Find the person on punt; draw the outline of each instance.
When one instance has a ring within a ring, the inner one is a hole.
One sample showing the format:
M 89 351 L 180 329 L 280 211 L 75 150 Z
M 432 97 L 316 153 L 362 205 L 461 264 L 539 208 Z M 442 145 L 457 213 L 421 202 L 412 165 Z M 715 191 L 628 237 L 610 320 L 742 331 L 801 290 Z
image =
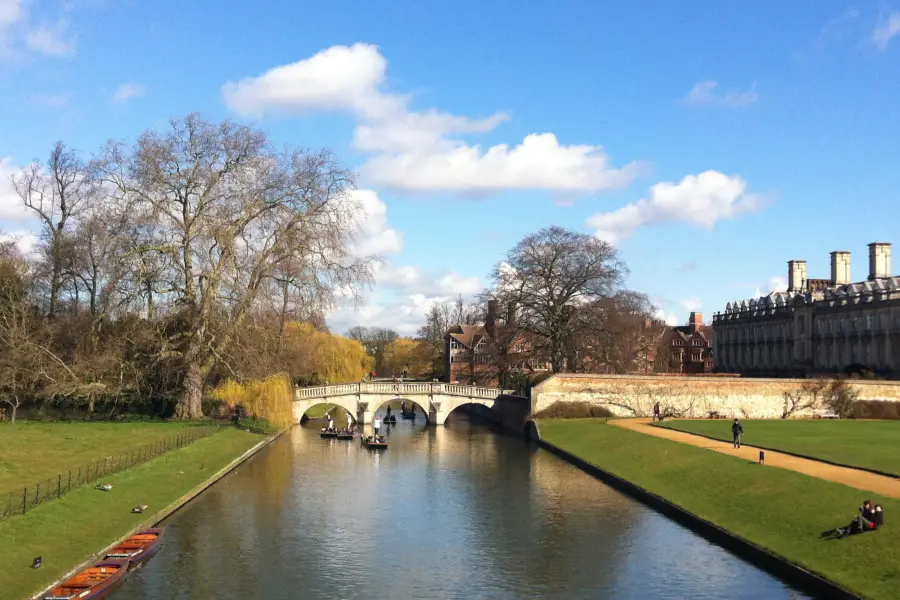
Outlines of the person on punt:
M 391 416 L 391 410 L 392 410 L 390 406 L 388 406 L 386 413 L 388 422 L 389 421 Z
M 346 418 L 347 426 L 347 430 L 349 433 L 352 429 L 353 420 L 352 415 L 348 412 Z
M 332 415 L 329 412 L 328 417 L 328 431 L 330 432 L 334 432 L 334 423 Z
M 406 413 L 406 404 L 404 399 L 402 402 L 401 400 L 401 413 L 404 414 Z
M 382 421 L 380 417 L 376 417 L 373 423 L 374 433 L 374 438 L 377 439 L 381 428 L 382 422 Z

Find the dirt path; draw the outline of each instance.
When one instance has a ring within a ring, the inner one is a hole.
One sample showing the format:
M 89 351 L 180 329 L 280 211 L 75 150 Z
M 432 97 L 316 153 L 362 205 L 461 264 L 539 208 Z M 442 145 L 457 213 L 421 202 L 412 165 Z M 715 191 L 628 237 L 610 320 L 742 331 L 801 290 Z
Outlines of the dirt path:
M 810 459 L 801 458 L 765 449 L 765 464 L 794 471 L 822 479 L 873 492 L 890 498 L 900 498 L 900 480 L 855 469 L 836 466 Z M 700 436 L 667 428 L 651 426 L 649 418 L 641 419 L 625 419 L 609 420 L 610 424 L 634 431 L 746 459 L 757 463 L 759 456 L 759 448 L 745 445 L 735 450 L 732 443 L 714 440 Z

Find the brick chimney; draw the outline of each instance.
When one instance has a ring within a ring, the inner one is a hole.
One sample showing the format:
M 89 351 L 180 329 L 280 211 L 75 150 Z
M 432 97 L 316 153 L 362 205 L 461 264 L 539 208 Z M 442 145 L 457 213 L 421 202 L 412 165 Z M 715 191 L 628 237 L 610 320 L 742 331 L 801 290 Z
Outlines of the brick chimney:
M 703 320 L 702 313 L 696 312 L 690 312 L 689 323 L 690 331 L 692 334 L 699 330 L 703 328 Z
M 495 299 L 489 299 L 487 306 L 487 313 L 485 321 L 485 328 L 489 336 L 493 338 L 494 336 L 495 327 L 499 305 L 499 301 Z
M 511 328 L 515 327 L 516 323 L 516 319 L 517 307 L 515 302 L 510 302 L 507 307 L 507 317 L 506 322 L 507 326 Z

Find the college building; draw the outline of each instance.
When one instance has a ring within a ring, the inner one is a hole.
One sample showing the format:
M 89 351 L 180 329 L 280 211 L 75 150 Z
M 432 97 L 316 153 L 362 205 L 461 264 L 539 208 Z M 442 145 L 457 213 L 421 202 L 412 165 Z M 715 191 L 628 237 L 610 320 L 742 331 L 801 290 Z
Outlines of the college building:
M 831 253 L 831 276 L 827 279 L 807 279 L 806 260 L 788 260 L 788 290 L 756 298 L 728 303 L 723 312 L 714 314 L 713 325 L 715 333 L 714 353 L 717 371 L 761 375 L 796 375 L 858 372 L 868 370 L 889 377 L 900 377 L 900 277 L 891 277 L 891 243 L 877 242 L 869 244 L 869 272 L 866 281 L 853 282 L 851 274 L 851 252 L 837 251 Z
M 670 373 L 693 374 L 711 373 L 714 367 L 713 358 L 715 331 L 710 327 L 704 325 L 702 313 L 691 311 L 688 325 L 667 327 L 662 342 L 665 363 L 660 370 Z

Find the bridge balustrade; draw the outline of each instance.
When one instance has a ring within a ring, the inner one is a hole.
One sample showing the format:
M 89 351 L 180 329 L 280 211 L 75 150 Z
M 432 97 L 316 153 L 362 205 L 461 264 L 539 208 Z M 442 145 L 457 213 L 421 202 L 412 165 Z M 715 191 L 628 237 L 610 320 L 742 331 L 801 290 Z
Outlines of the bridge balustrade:
M 494 399 L 505 392 L 499 389 L 454 384 L 421 382 L 407 383 L 375 383 L 366 382 L 361 383 L 308 387 L 297 387 L 297 398 L 319 398 L 331 396 L 346 395 L 365 393 L 382 393 L 402 395 L 407 394 L 442 394 L 473 398 Z

